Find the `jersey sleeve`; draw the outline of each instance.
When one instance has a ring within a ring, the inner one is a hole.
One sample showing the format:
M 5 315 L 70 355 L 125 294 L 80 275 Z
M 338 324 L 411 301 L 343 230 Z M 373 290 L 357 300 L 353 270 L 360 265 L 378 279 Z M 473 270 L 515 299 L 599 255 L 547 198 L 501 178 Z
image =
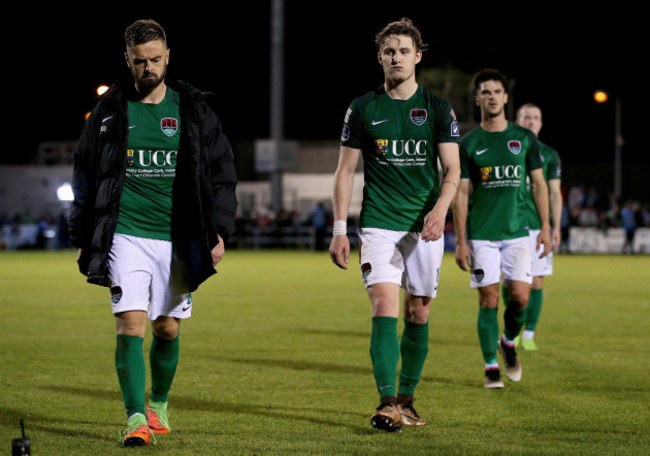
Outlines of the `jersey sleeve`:
M 460 132 L 458 122 L 454 111 L 450 103 L 440 100 L 436 110 L 436 123 L 435 121 L 436 137 L 437 143 L 444 143 L 451 142 L 458 143 L 460 140 Z
M 459 144 L 461 175 L 461 179 L 470 179 L 469 159 L 467 149 L 467 145 L 464 141 Z
M 352 102 L 345 115 L 342 133 L 341 134 L 341 145 L 347 147 L 357 149 L 361 149 L 362 145 L 362 137 L 363 125 L 360 107 L 358 102 L 356 100 Z
M 547 175 L 546 177 L 547 181 L 555 179 L 561 179 L 561 161 L 558 153 L 554 149 L 550 149 L 551 153 L 549 155 L 549 162 L 547 168 Z
M 529 172 L 536 169 L 542 168 L 543 164 L 539 142 L 535 136 L 531 131 L 528 135 L 529 146 L 526 157 L 526 165 Z

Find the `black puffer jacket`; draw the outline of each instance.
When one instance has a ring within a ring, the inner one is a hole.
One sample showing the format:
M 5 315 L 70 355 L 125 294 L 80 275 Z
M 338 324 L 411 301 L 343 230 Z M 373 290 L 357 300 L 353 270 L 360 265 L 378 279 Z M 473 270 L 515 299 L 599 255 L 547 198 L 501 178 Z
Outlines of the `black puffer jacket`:
M 172 240 L 173 246 L 172 273 L 174 280 L 180 280 L 193 292 L 201 282 L 216 272 L 212 264 L 210 250 L 218 244 L 218 233 L 225 241 L 232 234 L 237 206 L 235 193 L 236 179 L 232 149 L 221 129 L 221 123 L 208 101 L 209 95 L 181 81 L 166 81 L 167 85 L 180 94 L 181 135 L 173 189 L 172 220 Z M 108 257 L 117 222 L 121 193 L 126 171 L 126 157 L 128 126 L 126 101 L 137 97 L 132 82 L 116 84 L 102 96 L 85 125 L 75 155 L 73 175 L 74 200 L 70 216 L 70 236 L 73 246 L 83 249 L 78 267 L 90 283 L 108 287 Z

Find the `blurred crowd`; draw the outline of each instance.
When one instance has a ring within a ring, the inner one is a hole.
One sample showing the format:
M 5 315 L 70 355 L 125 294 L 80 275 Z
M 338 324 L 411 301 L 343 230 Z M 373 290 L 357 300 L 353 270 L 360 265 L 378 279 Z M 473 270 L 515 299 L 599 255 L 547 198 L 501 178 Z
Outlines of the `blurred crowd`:
M 622 201 L 614 195 L 603 196 L 596 191 L 594 187 L 585 188 L 581 185 L 576 185 L 569 188 L 564 196 L 563 219 L 562 226 L 596 227 L 605 230 L 609 228 L 620 227 L 627 229 L 643 227 L 650 227 L 650 207 L 648 203 L 631 200 Z
M 230 243 L 232 247 L 245 247 L 249 246 L 244 240 L 253 236 L 262 234 L 271 239 L 264 244 L 269 247 L 282 247 L 302 242 L 291 242 L 291 237 L 309 239 L 301 243 L 317 250 L 326 250 L 334 216 L 326 203 L 318 202 L 310 209 L 304 212 L 293 210 L 282 210 L 275 213 L 271 209 L 254 213 L 244 210 L 237 218 L 235 235 Z M 624 228 L 627 237 L 631 237 L 637 228 L 650 226 L 650 205 L 646 202 L 627 200 L 622 201 L 612 195 L 605 196 L 597 192 L 594 187 L 586 187 L 581 184 L 563 188 L 564 203 L 561 223 L 563 243 L 567 244 L 570 227 L 591 227 L 606 230 L 610 228 Z M 67 213 L 63 211 L 57 214 L 42 214 L 38 218 L 23 214 L 8 215 L 0 212 L 0 249 L 15 248 L 69 248 L 69 241 L 67 235 Z M 354 237 L 359 219 L 355 216 L 348 219 L 348 231 Z M 449 213 L 446 234 L 453 238 L 453 224 Z

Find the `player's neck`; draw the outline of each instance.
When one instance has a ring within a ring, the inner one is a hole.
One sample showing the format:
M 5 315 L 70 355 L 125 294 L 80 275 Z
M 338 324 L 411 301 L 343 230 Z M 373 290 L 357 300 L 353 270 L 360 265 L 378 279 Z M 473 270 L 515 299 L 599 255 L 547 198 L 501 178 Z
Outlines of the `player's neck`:
M 140 101 L 147 104 L 158 104 L 165 98 L 166 92 L 166 86 L 164 81 L 148 93 L 140 93 L 144 96 Z
M 412 97 L 416 92 L 418 88 L 417 82 L 414 77 L 401 81 L 386 80 L 384 84 L 385 89 L 388 96 L 394 99 L 401 100 L 406 100 Z
M 483 116 L 480 126 L 485 130 L 489 132 L 500 132 L 505 130 L 508 126 L 508 122 L 504 114 L 496 116 Z

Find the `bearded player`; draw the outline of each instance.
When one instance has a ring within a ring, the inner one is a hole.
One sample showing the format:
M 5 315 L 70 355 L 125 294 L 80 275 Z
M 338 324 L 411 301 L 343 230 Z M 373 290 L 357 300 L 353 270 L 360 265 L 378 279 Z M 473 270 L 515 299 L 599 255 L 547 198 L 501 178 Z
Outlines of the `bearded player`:
M 506 119 L 504 108 L 508 100 L 506 77 L 497 70 L 487 69 L 479 72 L 474 76 L 475 101 L 481 112 L 481 122 L 464 137 L 460 144 L 461 182 L 454 203 L 454 224 L 456 236 L 456 261 L 460 268 L 470 272 L 470 286 L 478 290 L 479 304 L 477 331 L 485 365 L 485 388 L 503 388 L 497 356 L 497 350 L 503 354 L 505 375 L 513 382 L 521 381 L 522 370 L 515 348 L 515 338 L 521 330 L 532 283 L 532 260 L 529 246 L 528 219 L 520 204 L 528 175 L 532 184 L 532 192 L 541 226 L 536 242 L 536 251 L 543 245 L 540 257 L 547 256 L 550 245 L 550 229 L 548 219 L 548 189 L 543 174 L 537 139 L 531 131 L 513 124 Z M 500 338 L 497 311 L 501 275 L 510 296 L 504 314 L 504 330 Z
M 233 231 L 237 203 L 235 195 L 236 180 L 232 150 L 206 94 L 188 84 L 165 78 L 170 56 L 165 30 L 154 20 L 139 20 L 130 25 L 125 31 L 126 59 L 132 78 L 116 84 L 102 96 L 85 125 L 75 156 L 73 176 L 74 199 L 70 219 L 70 234 L 73 245 L 79 248 L 78 266 L 90 283 L 110 287 L 110 300 L 116 324 L 115 365 L 126 412 L 127 424 L 120 441 L 126 446 L 146 445 L 156 438 L 151 435 L 169 433 L 168 397 L 179 360 L 181 322 L 192 314 L 192 292 L 215 271 L 214 266 L 224 257 L 224 242 Z M 143 345 L 149 320 L 153 334 L 149 355 L 151 371 L 151 392 L 146 406 L 146 372 Z

